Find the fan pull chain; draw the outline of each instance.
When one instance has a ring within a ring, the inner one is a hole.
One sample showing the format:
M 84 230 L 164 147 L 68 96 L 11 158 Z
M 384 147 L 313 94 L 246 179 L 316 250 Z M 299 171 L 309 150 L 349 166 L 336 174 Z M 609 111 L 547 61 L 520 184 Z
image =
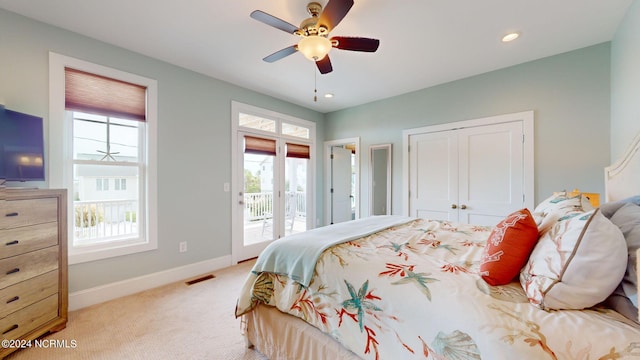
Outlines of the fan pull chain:
M 315 67 L 314 68 L 314 102 L 317 102 L 317 73 Z

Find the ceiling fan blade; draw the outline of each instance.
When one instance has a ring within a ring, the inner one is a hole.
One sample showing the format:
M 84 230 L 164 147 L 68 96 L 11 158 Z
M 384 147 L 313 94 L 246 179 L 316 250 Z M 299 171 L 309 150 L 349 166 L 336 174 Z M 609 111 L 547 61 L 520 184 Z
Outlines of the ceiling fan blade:
M 347 37 L 337 36 L 331 38 L 332 43 L 336 44 L 333 47 L 344 50 L 356 51 L 367 52 L 375 52 L 378 48 L 380 41 L 377 39 L 366 38 L 360 37 Z
M 259 10 L 254 10 L 249 16 L 254 19 L 281 30 L 291 34 L 298 30 L 298 27 L 276 17 Z
M 330 31 L 337 26 L 340 22 L 346 15 L 354 4 L 354 0 L 330 0 L 324 8 L 322 13 L 320 14 L 318 22 L 317 21 L 318 26 L 322 26 L 326 27 L 328 31 Z
M 321 74 L 326 74 L 333 71 L 332 66 L 330 59 L 328 55 L 326 55 L 323 59 L 316 61 L 316 63 L 317 67 Z
M 267 56 L 267 57 L 263 58 L 264 61 L 267 62 L 271 63 L 281 59 L 294 53 L 298 51 L 296 45 L 292 45 L 292 46 L 287 47 Z

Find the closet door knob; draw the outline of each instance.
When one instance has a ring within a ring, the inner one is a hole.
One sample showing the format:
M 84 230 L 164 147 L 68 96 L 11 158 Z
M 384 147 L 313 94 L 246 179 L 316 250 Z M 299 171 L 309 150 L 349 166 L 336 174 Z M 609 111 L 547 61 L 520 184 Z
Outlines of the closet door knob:
M 451 204 L 451 208 L 454 209 L 458 208 L 457 207 L 457 205 L 455 204 Z
M 459 207 L 463 210 L 467 208 L 467 206 L 463 204 L 464 205 L 462 205 Z

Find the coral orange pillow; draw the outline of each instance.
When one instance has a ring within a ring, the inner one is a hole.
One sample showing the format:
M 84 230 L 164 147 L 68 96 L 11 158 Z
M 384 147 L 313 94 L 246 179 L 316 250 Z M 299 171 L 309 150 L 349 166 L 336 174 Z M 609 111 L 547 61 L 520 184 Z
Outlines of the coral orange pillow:
M 494 227 L 487 241 L 481 263 L 480 268 L 480 273 L 483 279 L 489 284 L 494 286 L 507 284 L 515 278 L 526 263 L 539 237 L 537 225 L 532 215 L 528 209 L 522 209 L 509 215 Z

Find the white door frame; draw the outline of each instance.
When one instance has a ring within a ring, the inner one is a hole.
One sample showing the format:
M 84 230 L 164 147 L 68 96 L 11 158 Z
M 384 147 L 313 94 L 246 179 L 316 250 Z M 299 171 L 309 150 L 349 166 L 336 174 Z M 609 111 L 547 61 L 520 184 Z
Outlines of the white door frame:
M 310 148 L 310 160 L 307 171 L 308 186 L 307 191 L 307 229 L 312 229 L 315 224 L 316 213 L 315 209 L 316 179 L 316 123 L 273 111 L 238 102 L 232 100 L 231 105 L 231 184 L 224 183 L 224 192 L 230 191 L 231 223 L 231 260 L 233 265 L 244 259 L 239 259 L 240 251 L 238 238 L 242 236 L 238 231 L 244 231 L 243 226 L 244 218 L 238 214 L 237 210 L 240 193 L 245 190 L 238 185 L 243 173 L 244 164 L 238 164 L 238 152 L 242 151 L 237 137 L 239 132 L 250 133 L 256 136 L 275 137 L 284 141 L 289 140 L 294 143 L 308 144 Z M 275 132 L 258 130 L 251 128 L 243 128 L 238 125 L 238 116 L 240 112 L 268 118 L 277 121 L 277 128 Z M 288 136 L 281 134 L 281 127 L 283 122 L 300 125 L 310 130 L 309 139 L 305 140 L 297 137 Z
M 352 138 L 348 138 L 328 141 L 324 141 L 325 156 L 324 154 L 325 172 L 325 176 L 324 180 L 325 186 L 325 222 L 324 220 L 325 225 L 329 225 L 331 217 L 331 174 L 331 148 L 335 146 L 340 146 L 350 144 L 355 144 L 355 185 L 355 192 L 354 196 L 355 206 L 355 217 L 357 220 L 360 216 L 360 156 L 361 152 L 360 147 L 360 137 L 356 137 Z
M 475 119 L 422 127 L 413 129 L 408 129 L 403 131 L 403 178 L 402 203 L 403 215 L 408 216 L 410 212 L 409 195 L 409 182 L 410 178 L 409 159 L 409 136 L 414 135 L 431 132 L 444 131 L 470 127 L 498 124 L 507 122 L 511 122 L 519 120 L 523 122 L 524 140 L 523 138 L 524 162 L 524 201 L 525 207 L 533 209 L 535 205 L 534 192 L 535 188 L 534 181 L 534 110 L 520 112 Z

